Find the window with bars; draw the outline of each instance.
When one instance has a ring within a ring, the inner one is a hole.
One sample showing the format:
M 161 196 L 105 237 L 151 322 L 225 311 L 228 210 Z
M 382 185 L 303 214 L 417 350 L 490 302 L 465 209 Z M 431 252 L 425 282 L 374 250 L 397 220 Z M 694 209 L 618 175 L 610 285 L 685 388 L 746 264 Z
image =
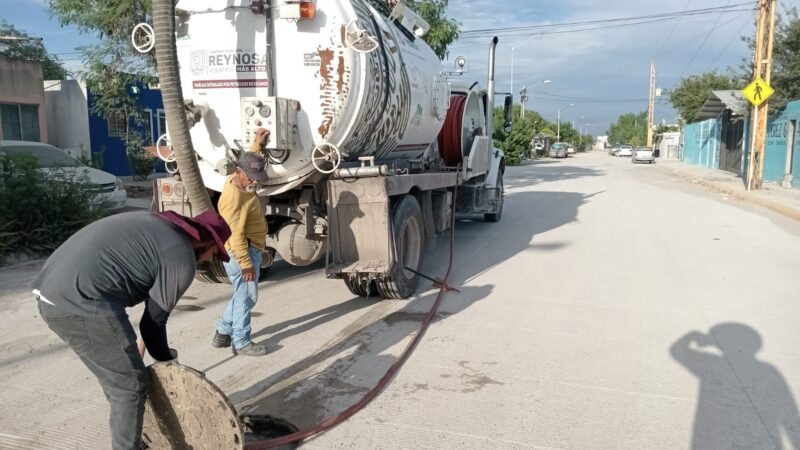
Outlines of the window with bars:
M 2 127 L 2 138 L 5 140 L 40 141 L 39 124 L 38 105 L 22 104 L 0 104 L 0 127 Z
M 108 136 L 122 136 L 126 134 L 128 121 L 126 115 L 122 113 L 116 113 L 107 119 L 108 131 Z
M 159 109 L 157 112 L 158 120 L 158 136 L 155 138 L 157 139 L 164 134 L 167 133 L 165 113 L 163 109 Z

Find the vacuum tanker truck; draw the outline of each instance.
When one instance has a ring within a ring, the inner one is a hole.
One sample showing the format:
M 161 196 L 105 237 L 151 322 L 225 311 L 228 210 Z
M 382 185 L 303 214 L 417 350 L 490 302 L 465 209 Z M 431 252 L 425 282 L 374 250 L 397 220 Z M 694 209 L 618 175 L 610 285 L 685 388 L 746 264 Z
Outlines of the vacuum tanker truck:
M 190 134 L 204 183 L 214 197 L 219 194 L 240 153 L 248 149 L 259 127 L 270 131 L 266 149 L 268 180 L 259 191 L 269 228 L 264 264 L 268 268 L 277 254 L 290 265 L 307 266 L 325 257 L 327 278 L 340 278 L 355 295 L 407 299 L 417 287 L 425 240 L 449 229 L 451 212 L 497 222 L 503 211 L 504 154 L 492 145 L 494 49 L 498 39 L 490 42 L 487 86 L 444 70 L 438 57 L 422 38 L 429 25 L 401 1 L 369 0 L 317 0 L 313 2 L 276 0 L 179 0 L 175 9 L 176 43 L 184 105 L 191 122 Z M 192 211 L 177 172 L 175 177 L 157 180 L 154 203 L 160 210 Z M 226 275 L 220 263 L 212 263 L 200 273 L 208 281 L 224 281 Z M 171 172 L 177 171 L 169 151 L 158 150 Z M 170 148 L 168 135 L 160 137 L 157 149 Z M 511 97 L 505 97 L 506 124 L 510 115 Z

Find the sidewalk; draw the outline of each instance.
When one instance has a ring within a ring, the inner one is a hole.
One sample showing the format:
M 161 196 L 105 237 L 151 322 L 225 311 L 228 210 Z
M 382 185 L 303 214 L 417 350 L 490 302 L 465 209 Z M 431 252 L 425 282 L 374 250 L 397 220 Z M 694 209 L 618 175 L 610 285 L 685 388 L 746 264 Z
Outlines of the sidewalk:
M 169 174 L 163 173 L 154 173 L 145 180 L 134 180 L 132 176 L 124 176 L 120 178 L 126 186 L 126 190 L 128 194 L 127 205 L 128 207 L 144 209 L 149 209 L 151 205 L 153 191 L 152 193 L 153 180 L 169 176 Z
M 667 160 L 659 159 L 657 166 L 674 176 L 693 183 L 701 185 L 726 194 L 731 197 L 746 201 L 760 206 L 782 215 L 788 218 L 800 221 L 800 189 L 786 189 L 775 184 L 765 183 L 762 190 L 755 190 L 748 192 L 743 179 L 731 173 L 692 165 L 676 160 Z

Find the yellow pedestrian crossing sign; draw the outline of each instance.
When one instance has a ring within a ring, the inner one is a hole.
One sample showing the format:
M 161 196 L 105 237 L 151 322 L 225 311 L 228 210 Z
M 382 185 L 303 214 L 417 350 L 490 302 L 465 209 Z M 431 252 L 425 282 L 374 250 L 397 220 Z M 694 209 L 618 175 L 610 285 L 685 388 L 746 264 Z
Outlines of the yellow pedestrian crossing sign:
M 774 91 L 762 78 L 758 77 L 751 83 L 747 87 L 742 90 L 742 94 L 755 106 L 758 106 L 768 99 L 774 92 Z

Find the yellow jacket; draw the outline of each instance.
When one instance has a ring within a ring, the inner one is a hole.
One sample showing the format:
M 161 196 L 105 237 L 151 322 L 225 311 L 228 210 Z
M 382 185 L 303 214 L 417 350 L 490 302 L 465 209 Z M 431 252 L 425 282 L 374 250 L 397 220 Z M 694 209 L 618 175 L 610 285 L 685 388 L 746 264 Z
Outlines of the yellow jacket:
M 267 228 L 264 214 L 257 194 L 241 190 L 232 184 L 232 175 L 227 178 L 218 205 L 218 209 L 221 216 L 226 220 L 232 232 L 231 236 L 225 244 L 226 249 L 233 253 L 242 269 L 248 269 L 253 267 L 248 252 L 248 246 L 264 251 L 266 247 Z

